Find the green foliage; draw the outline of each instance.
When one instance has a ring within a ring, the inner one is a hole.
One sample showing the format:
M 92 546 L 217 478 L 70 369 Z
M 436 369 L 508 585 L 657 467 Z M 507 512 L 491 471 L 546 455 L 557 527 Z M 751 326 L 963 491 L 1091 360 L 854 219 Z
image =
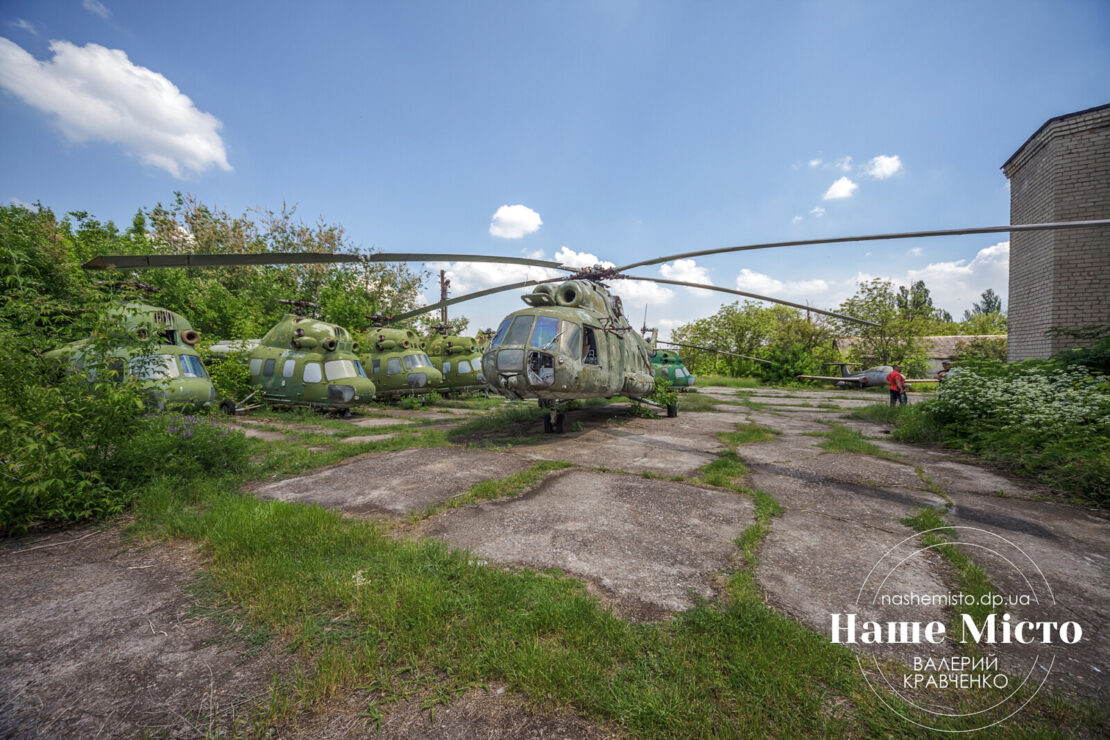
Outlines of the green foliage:
M 678 403 L 679 394 L 672 386 L 668 379 L 659 374 L 654 377 L 654 382 L 655 386 L 653 392 L 649 395 L 649 399 L 665 407 L 674 404 Z
M 262 387 L 253 381 L 250 373 L 246 353 L 230 352 L 225 357 L 216 357 L 205 347 L 200 347 L 198 351 L 208 371 L 212 382 L 216 390 L 217 400 L 228 399 L 240 402 Z
M 1007 339 L 1004 335 L 997 338 L 978 338 L 966 341 L 962 341 L 957 344 L 957 351 L 956 360 L 957 364 L 964 363 L 971 361 L 986 360 L 1005 361 L 1007 357 Z
M 821 362 L 835 359 L 836 352 L 832 342 L 834 327 L 817 314 L 807 317 L 802 311 L 784 306 L 764 306 L 749 301 L 724 306 L 713 316 L 692 322 L 675 331 L 675 341 L 773 361 L 771 365 L 709 351 L 688 349 L 681 350 L 683 359 L 694 375 L 733 376 L 745 375 L 780 380 L 819 367 Z
M 94 253 L 124 251 L 131 236 L 120 234 L 112 224 L 100 224 L 83 213 L 75 213 L 77 228 L 68 220 L 58 221 L 47 208 L 0 207 L 0 429 L 0 534 L 23 531 L 39 522 L 96 518 L 120 512 L 130 501 L 138 484 L 166 472 L 209 470 L 207 464 L 192 464 L 192 460 L 227 463 L 236 449 L 234 442 L 221 441 L 219 459 L 198 447 L 207 435 L 197 432 L 173 445 L 154 445 L 156 417 L 147 417 L 156 385 L 127 377 L 123 364 L 150 356 L 156 342 L 152 331 L 142 340 L 133 331 L 121 331 L 120 299 L 94 286 L 79 264 Z M 44 351 L 83 337 L 79 366 L 43 358 Z
M 919 338 L 932 332 L 934 319 L 923 310 L 920 297 L 916 301 L 905 299 L 895 292 L 892 282 L 877 278 L 860 284 L 856 294 L 842 303 L 837 311 L 873 322 L 876 326 L 861 325 L 843 321 L 844 334 L 859 337 L 848 352 L 848 360 L 870 366 L 901 364 L 906 377 L 921 377 L 927 370 L 927 355 L 924 342 Z
M 1075 330 L 1054 329 L 1049 332 L 1058 336 L 1067 336 L 1080 341 L 1095 341 L 1089 346 L 1063 350 L 1055 355 L 1056 360 L 1067 365 L 1076 365 L 1085 367 L 1092 371 L 1110 375 L 1110 325 L 1094 325 Z

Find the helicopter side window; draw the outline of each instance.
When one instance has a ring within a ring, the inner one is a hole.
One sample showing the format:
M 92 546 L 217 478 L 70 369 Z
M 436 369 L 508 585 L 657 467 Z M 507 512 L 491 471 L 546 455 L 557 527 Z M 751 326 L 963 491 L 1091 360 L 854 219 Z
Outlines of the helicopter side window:
M 289 378 L 294 377 L 296 361 L 292 359 L 288 359 L 283 363 L 282 376 L 284 378 Z
M 451 361 L 445 361 L 442 366 L 442 373 L 445 377 L 450 372 L 451 368 Z
M 548 349 L 558 339 L 559 327 L 559 320 L 555 318 L 544 316 L 537 317 L 531 339 L 531 346 L 540 349 Z
M 357 373 L 352 360 L 332 360 L 325 363 L 324 368 L 325 374 L 329 381 L 333 381 L 348 378 L 356 377 Z
M 562 352 L 573 357 L 577 355 L 581 350 L 581 331 L 579 325 L 573 322 L 567 321 L 561 321 L 561 330 L 560 345 Z
M 207 374 L 198 356 L 192 355 L 183 354 L 178 356 L 183 377 L 187 377 L 206 378 Z
M 176 377 L 180 374 L 173 357 L 168 355 L 155 355 L 132 358 L 129 362 L 129 371 L 131 376 L 141 380 L 153 380 L 170 377 Z
M 513 319 L 513 321 L 504 339 L 504 343 L 508 345 L 526 345 L 535 317 L 532 315 L 520 315 Z
M 274 372 L 276 360 L 272 358 L 266 360 L 264 365 L 262 374 L 266 377 L 271 377 Z
M 381 363 L 380 359 L 372 359 L 371 373 L 375 375 L 379 373 L 381 367 Z
M 502 342 L 511 322 L 510 318 L 506 318 L 501 324 L 490 344 L 489 349 L 494 349 Z
M 463 360 L 458 362 L 458 367 L 457 372 L 460 374 L 468 373 L 471 372 L 470 362 Z
M 586 327 L 584 331 L 582 350 L 583 363 L 591 365 L 600 365 L 599 360 L 598 351 L 595 334 L 593 329 Z
M 306 383 L 314 383 L 322 381 L 322 371 L 320 363 L 313 362 L 311 363 L 306 363 L 303 372 L 303 381 Z
M 402 357 L 402 362 L 405 369 L 410 371 L 415 368 L 415 357 L 412 355 L 409 355 Z
M 358 376 L 364 378 L 368 377 L 360 360 L 354 360 L 353 364 Z
M 397 374 L 402 372 L 402 367 L 400 359 L 396 358 L 390 358 L 387 363 L 387 373 L 390 375 Z
M 260 374 L 262 366 L 262 359 L 258 358 L 250 360 L 248 368 L 249 368 L 249 372 L 252 376 L 256 376 Z

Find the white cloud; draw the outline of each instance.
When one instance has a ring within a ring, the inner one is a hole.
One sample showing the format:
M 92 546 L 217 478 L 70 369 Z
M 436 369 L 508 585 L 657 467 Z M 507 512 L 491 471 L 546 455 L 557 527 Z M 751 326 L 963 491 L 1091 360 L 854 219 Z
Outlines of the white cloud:
M 503 205 L 497 209 L 492 218 L 489 229 L 490 234 L 499 238 L 514 239 L 521 238 L 538 230 L 543 222 L 538 213 L 527 206 L 518 204 L 516 205 Z
M 801 222 L 802 220 L 803 222 L 803 217 L 799 215 L 795 215 L 791 220 L 792 224 L 796 224 Z
M 621 296 L 625 311 L 630 317 L 635 315 L 635 307 L 640 306 L 668 303 L 674 296 L 674 292 L 661 284 L 637 280 L 615 280 L 608 283 L 611 293 Z
M 819 158 L 809 160 L 808 165 L 809 167 L 814 168 L 819 167 L 823 162 L 823 160 Z
M 979 250 L 973 259 L 934 263 L 920 269 L 909 269 L 903 283 L 907 283 L 922 279 L 930 290 L 935 305 L 950 310 L 955 315 L 970 307 L 988 287 L 1001 296 L 1008 296 L 1008 277 L 1010 242 L 1004 241 Z
M 784 282 L 762 273 L 756 272 L 744 267 L 735 280 L 735 285 L 738 290 L 761 294 L 771 297 L 787 299 L 797 299 L 823 295 L 828 292 L 830 285 L 824 280 L 820 279 L 801 281 L 790 281 Z
M 833 183 L 828 189 L 822 198 L 825 200 L 844 199 L 852 197 L 858 185 L 846 176 L 843 176 Z
M 864 172 L 867 176 L 880 180 L 889 178 L 901 170 L 903 166 L 901 162 L 900 157 L 896 155 L 892 156 L 880 155 L 871 159 L 865 167 Z
M 9 25 L 28 32 L 35 36 L 39 35 L 37 28 L 30 22 L 19 17 L 17 20 L 9 23 Z
M 851 171 L 853 159 L 851 156 L 845 156 L 838 159 L 833 165 L 836 168 L 846 173 Z
M 660 268 L 660 273 L 663 278 L 679 281 L 712 285 L 714 284 L 706 268 L 697 265 L 694 259 L 680 259 L 670 263 L 664 263 Z M 711 291 L 694 288 L 687 288 L 692 293 L 698 295 L 709 295 Z
M 570 268 L 579 268 L 597 265 L 605 267 L 614 267 L 615 263 L 601 260 L 595 255 L 583 252 L 577 252 L 563 245 L 552 259 Z
M 158 167 L 181 179 L 184 172 L 201 173 L 213 166 L 231 171 L 223 142 L 217 131 L 223 126 L 214 116 L 197 110 L 192 101 L 164 76 L 132 63 L 124 52 L 92 44 L 80 48 L 66 41 L 50 41 L 54 59 L 40 63 L 19 46 L 0 37 L 0 85 L 33 107 L 56 116 L 56 123 L 68 140 L 76 142 L 97 140 L 117 143 L 144 164 Z
M 819 206 L 817 206 L 809 211 L 810 214 L 818 218 L 822 217 L 826 214 L 826 209 Z
M 446 275 L 451 281 L 451 293 L 453 297 L 502 285 L 531 280 L 541 280 L 559 276 L 560 272 L 541 267 L 532 267 L 525 265 L 476 262 L 429 263 L 428 268 L 435 272 L 441 269 L 446 270 Z
M 97 0 L 82 0 L 82 6 L 85 10 L 98 16 L 103 19 L 107 19 L 109 17 L 110 13 L 109 9 L 102 3 Z
M 908 250 L 908 254 L 915 257 L 923 255 L 923 250 L 919 247 L 915 247 Z

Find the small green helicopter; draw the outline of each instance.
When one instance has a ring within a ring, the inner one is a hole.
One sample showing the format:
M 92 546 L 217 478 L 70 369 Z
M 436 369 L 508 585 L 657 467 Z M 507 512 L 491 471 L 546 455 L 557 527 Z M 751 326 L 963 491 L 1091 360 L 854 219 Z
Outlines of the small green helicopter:
M 377 398 L 384 400 L 394 400 L 402 397 L 423 395 L 438 390 L 442 382 L 442 375 L 435 364 L 424 351 L 426 343 L 413 330 L 372 327 L 360 335 L 363 341 L 360 356 L 364 365 L 370 369 L 370 376 L 375 385 Z
M 252 382 L 261 387 L 263 398 L 271 402 L 284 405 L 300 405 L 345 412 L 355 406 L 369 403 L 375 396 L 375 386 L 369 379 L 357 355 L 359 345 L 343 327 L 297 313 L 287 313 L 262 339 L 228 340 L 216 343 L 210 349 L 213 355 L 226 358 L 239 357 L 247 362 Z M 316 307 L 309 303 L 300 301 L 285 301 L 300 311 Z M 220 407 L 234 414 L 234 402 L 226 399 Z
M 454 395 L 487 390 L 488 386 L 481 368 L 482 351 L 477 339 L 458 335 L 438 335 L 428 339 L 428 356 L 442 374 L 442 382 L 437 390 L 446 395 Z
M 216 399 L 214 386 L 195 348 L 200 335 L 183 316 L 167 309 L 138 302 L 128 302 L 108 312 L 116 326 L 116 330 L 140 340 L 157 337 L 161 340 L 151 355 L 136 355 L 127 343 L 120 341 L 119 348 L 109 351 L 109 367 L 105 369 L 94 367 L 90 352 L 93 340 L 89 338 L 75 341 L 46 353 L 44 357 L 48 360 L 65 363 L 75 370 L 88 372 L 92 377 L 105 370 L 121 380 L 130 379 L 149 387 L 158 408 L 208 408 Z

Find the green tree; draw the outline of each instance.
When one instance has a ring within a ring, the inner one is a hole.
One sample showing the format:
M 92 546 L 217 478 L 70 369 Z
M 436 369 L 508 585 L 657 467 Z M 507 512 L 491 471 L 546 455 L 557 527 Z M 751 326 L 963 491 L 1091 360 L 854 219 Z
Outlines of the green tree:
M 837 311 L 872 322 L 874 326 L 842 322 L 843 334 L 859 338 L 851 346 L 848 359 L 868 365 L 881 365 L 902 364 L 907 376 L 921 376 L 927 371 L 927 357 L 924 342 L 919 338 L 927 334 L 932 325 L 931 315 L 925 315 L 919 291 L 917 303 L 903 304 L 903 292 L 896 292 L 892 283 L 878 277 L 867 282 L 858 283 L 857 293 L 841 304 Z M 928 305 L 931 314 L 931 300 Z M 926 290 L 924 297 L 929 298 Z

